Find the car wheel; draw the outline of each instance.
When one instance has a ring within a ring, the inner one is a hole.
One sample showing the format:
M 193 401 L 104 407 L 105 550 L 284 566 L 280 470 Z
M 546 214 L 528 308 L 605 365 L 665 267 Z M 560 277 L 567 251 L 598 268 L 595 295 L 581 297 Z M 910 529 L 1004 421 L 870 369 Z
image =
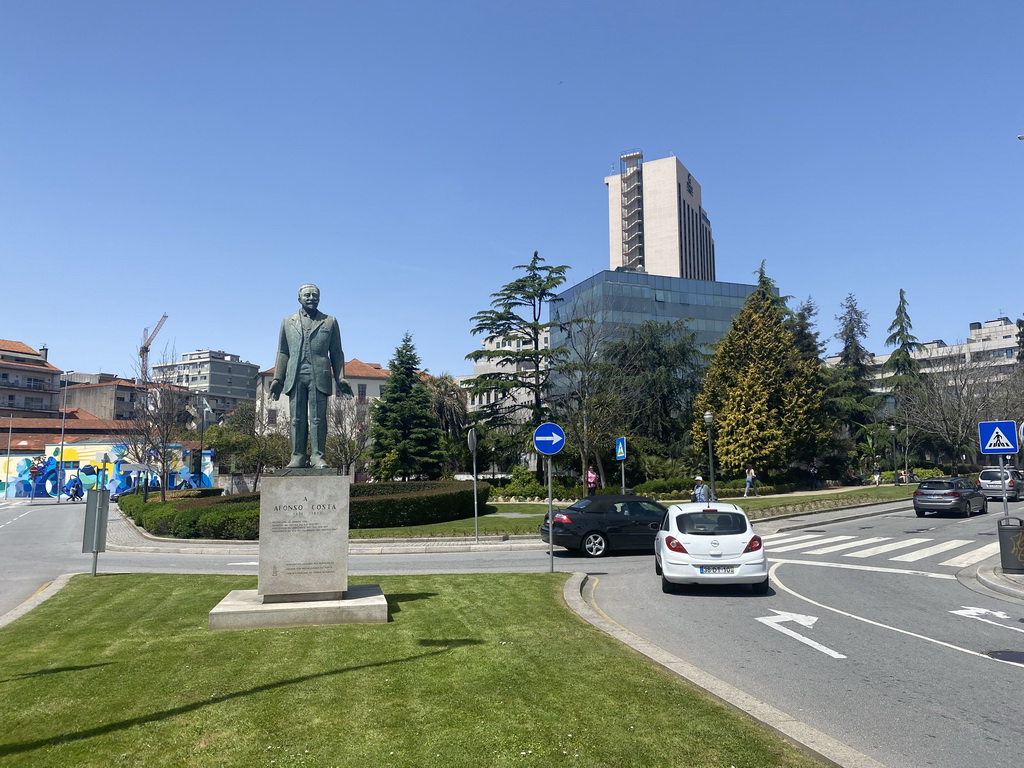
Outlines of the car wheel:
M 600 557 L 606 554 L 608 549 L 607 540 L 603 534 L 598 532 L 593 532 L 586 535 L 583 540 L 582 549 L 585 554 L 590 557 Z
M 767 576 L 764 581 L 752 584 L 752 590 L 755 595 L 766 595 L 769 590 L 769 580 Z
M 916 516 L 920 518 L 925 516 L 925 511 L 921 510 L 915 510 Z
M 676 594 L 676 586 L 674 583 L 670 582 L 662 575 L 662 581 L 661 579 L 663 593 L 668 594 Z
M 663 572 L 657 557 L 655 557 L 655 574 L 660 576 Z
M 981 514 L 988 514 L 988 498 L 983 498 L 982 505 L 980 509 Z

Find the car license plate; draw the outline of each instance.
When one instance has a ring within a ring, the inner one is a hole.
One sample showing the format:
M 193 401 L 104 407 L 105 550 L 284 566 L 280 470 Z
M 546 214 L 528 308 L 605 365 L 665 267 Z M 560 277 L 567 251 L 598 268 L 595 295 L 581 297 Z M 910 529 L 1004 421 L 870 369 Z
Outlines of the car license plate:
M 700 566 L 700 574 L 733 574 L 735 566 L 731 565 L 713 565 L 711 566 Z

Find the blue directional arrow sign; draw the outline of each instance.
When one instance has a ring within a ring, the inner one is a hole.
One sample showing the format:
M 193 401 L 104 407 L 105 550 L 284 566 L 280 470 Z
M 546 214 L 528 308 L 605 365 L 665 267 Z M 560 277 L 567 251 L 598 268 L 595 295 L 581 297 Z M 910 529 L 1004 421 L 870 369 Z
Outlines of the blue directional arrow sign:
M 982 454 L 1016 454 L 1019 450 L 1017 426 L 1015 421 L 993 421 L 979 423 L 979 441 Z
M 561 427 L 553 423 L 544 423 L 536 428 L 533 436 L 533 440 L 535 448 L 539 453 L 546 455 L 556 455 L 564 446 L 565 436 Z
M 615 449 L 616 459 L 623 462 L 626 458 L 626 437 L 620 437 L 615 439 Z

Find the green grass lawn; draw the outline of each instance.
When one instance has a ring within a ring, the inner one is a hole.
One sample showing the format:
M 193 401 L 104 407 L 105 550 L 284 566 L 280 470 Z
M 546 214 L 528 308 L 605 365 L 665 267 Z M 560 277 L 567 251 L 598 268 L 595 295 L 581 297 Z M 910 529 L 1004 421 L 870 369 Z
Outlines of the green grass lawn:
M 231 589 L 256 587 L 253 578 L 218 576 L 116 575 L 74 578 L 60 593 L 0 631 L 0 762 L 4 767 L 217 766 L 339 766 L 571 766 L 806 767 L 822 765 L 766 728 L 724 706 L 612 640 L 571 613 L 560 595 L 565 574 L 542 574 L 375 577 L 389 599 L 389 624 L 208 632 L 207 612 Z

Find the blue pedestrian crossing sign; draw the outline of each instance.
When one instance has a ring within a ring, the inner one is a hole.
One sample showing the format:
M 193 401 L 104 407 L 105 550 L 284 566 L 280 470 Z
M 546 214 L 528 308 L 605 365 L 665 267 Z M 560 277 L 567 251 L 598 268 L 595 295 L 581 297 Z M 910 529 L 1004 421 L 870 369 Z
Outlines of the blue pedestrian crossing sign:
M 979 422 L 979 442 L 982 454 L 1018 454 L 1018 435 L 1016 422 L 1012 421 Z
M 626 437 L 620 437 L 615 439 L 615 449 L 616 459 L 623 462 L 626 458 Z
M 565 435 L 561 427 L 553 423 L 545 423 L 538 426 L 535 430 L 533 437 L 534 447 L 540 453 L 546 455 L 555 455 L 564 447 Z

